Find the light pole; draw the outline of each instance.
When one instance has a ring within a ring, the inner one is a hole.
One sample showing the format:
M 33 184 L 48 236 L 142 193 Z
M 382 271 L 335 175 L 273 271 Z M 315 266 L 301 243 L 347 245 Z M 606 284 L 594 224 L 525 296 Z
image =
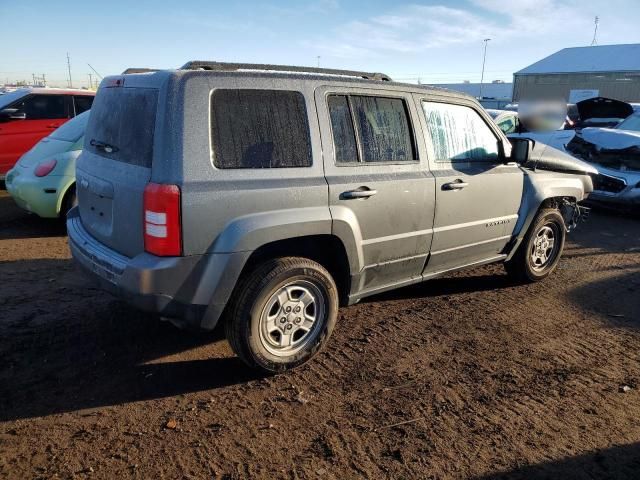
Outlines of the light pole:
M 482 99 L 482 95 L 483 85 L 484 75 L 486 56 L 487 46 L 489 41 L 492 39 L 488 38 L 487 38 L 483 40 L 484 42 L 484 52 L 483 56 L 482 69 L 480 85 L 480 100 Z

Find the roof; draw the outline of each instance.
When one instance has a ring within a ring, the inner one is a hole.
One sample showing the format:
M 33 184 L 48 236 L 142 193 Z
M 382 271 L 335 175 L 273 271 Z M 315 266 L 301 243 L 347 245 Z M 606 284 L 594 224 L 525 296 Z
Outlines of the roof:
M 103 82 L 108 82 L 122 79 L 123 75 L 127 76 L 126 84 L 132 86 L 140 86 L 159 85 L 169 78 L 177 79 L 197 76 L 230 77 L 238 76 L 250 78 L 262 78 L 277 77 L 310 82 L 315 81 L 347 83 L 375 86 L 379 88 L 401 88 L 406 91 L 421 92 L 428 92 L 457 97 L 465 96 L 464 92 L 443 88 L 437 85 L 412 84 L 382 79 L 388 77 L 383 74 L 341 70 L 319 69 L 311 67 L 244 64 L 218 64 L 214 62 L 208 62 L 216 65 L 231 66 L 242 65 L 242 68 L 186 68 L 161 70 L 141 68 L 131 68 L 132 72 L 104 77 Z M 377 79 L 365 78 L 362 74 L 369 75 Z
M 505 99 L 512 100 L 513 84 L 511 83 L 482 83 L 482 95 L 484 98 Z M 438 87 L 465 93 L 476 98 L 480 96 L 480 83 L 456 83 L 452 84 L 432 84 L 432 86 Z
M 14 92 L 23 92 L 33 94 L 60 94 L 69 95 L 73 94 L 78 95 L 95 95 L 94 91 L 82 89 L 57 88 L 43 87 L 25 87 L 14 90 Z
M 640 44 L 619 44 L 617 45 L 609 45 L 567 48 L 561 50 L 515 73 L 515 75 L 520 75 L 554 73 L 571 73 L 640 71 Z

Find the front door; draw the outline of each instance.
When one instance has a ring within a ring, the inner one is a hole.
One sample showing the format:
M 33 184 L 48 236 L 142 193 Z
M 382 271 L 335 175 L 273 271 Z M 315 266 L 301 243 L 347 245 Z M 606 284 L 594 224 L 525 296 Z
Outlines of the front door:
M 430 167 L 435 177 L 436 195 L 436 208 L 430 257 L 424 273 L 428 275 L 464 266 L 499 258 L 512 236 L 522 199 L 524 174 L 516 163 L 506 163 L 498 145 L 499 139 L 503 140 L 497 128 L 486 114 L 480 112 L 473 102 L 458 104 L 439 102 L 429 98 L 420 98 L 430 153 Z
M 355 280 L 351 293 L 370 293 L 420 278 L 426 259 L 431 238 L 435 196 L 433 176 L 428 172 L 422 134 L 413 127 L 419 123 L 411 95 L 397 92 L 347 88 L 337 89 L 319 88 L 316 92 L 316 102 L 320 120 L 325 173 L 329 188 L 329 202 L 335 230 L 348 224 L 353 232 L 360 256 L 360 271 L 351 273 Z
M 11 120 L 0 124 L 0 176 L 5 175 L 21 156 L 33 147 L 39 140 L 48 135 L 58 128 L 72 116 L 70 110 L 70 97 L 62 95 L 52 95 L 34 94 L 17 101 L 7 107 L 16 109 L 18 113 L 24 113 L 26 118 L 22 120 Z

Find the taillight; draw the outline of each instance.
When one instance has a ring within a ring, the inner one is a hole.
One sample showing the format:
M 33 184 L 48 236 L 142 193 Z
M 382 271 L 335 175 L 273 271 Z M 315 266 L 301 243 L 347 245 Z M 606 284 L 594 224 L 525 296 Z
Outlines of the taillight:
M 38 164 L 34 171 L 35 176 L 42 177 L 46 176 L 53 171 L 57 164 L 57 162 L 55 159 L 51 159 Z
M 146 252 L 160 256 L 180 256 L 182 252 L 181 244 L 180 191 L 178 185 L 171 185 L 150 183 L 145 187 L 144 194 L 144 244 Z

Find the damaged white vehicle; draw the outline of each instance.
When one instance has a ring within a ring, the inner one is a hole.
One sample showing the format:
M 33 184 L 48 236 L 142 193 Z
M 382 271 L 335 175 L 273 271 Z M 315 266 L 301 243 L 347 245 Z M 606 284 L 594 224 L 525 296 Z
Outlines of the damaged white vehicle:
M 614 206 L 628 207 L 633 210 L 640 211 L 640 113 L 636 113 L 630 116 L 613 128 L 583 128 L 566 146 L 565 151 L 594 165 L 600 173 L 594 179 L 594 190 L 590 197 L 591 201 Z

